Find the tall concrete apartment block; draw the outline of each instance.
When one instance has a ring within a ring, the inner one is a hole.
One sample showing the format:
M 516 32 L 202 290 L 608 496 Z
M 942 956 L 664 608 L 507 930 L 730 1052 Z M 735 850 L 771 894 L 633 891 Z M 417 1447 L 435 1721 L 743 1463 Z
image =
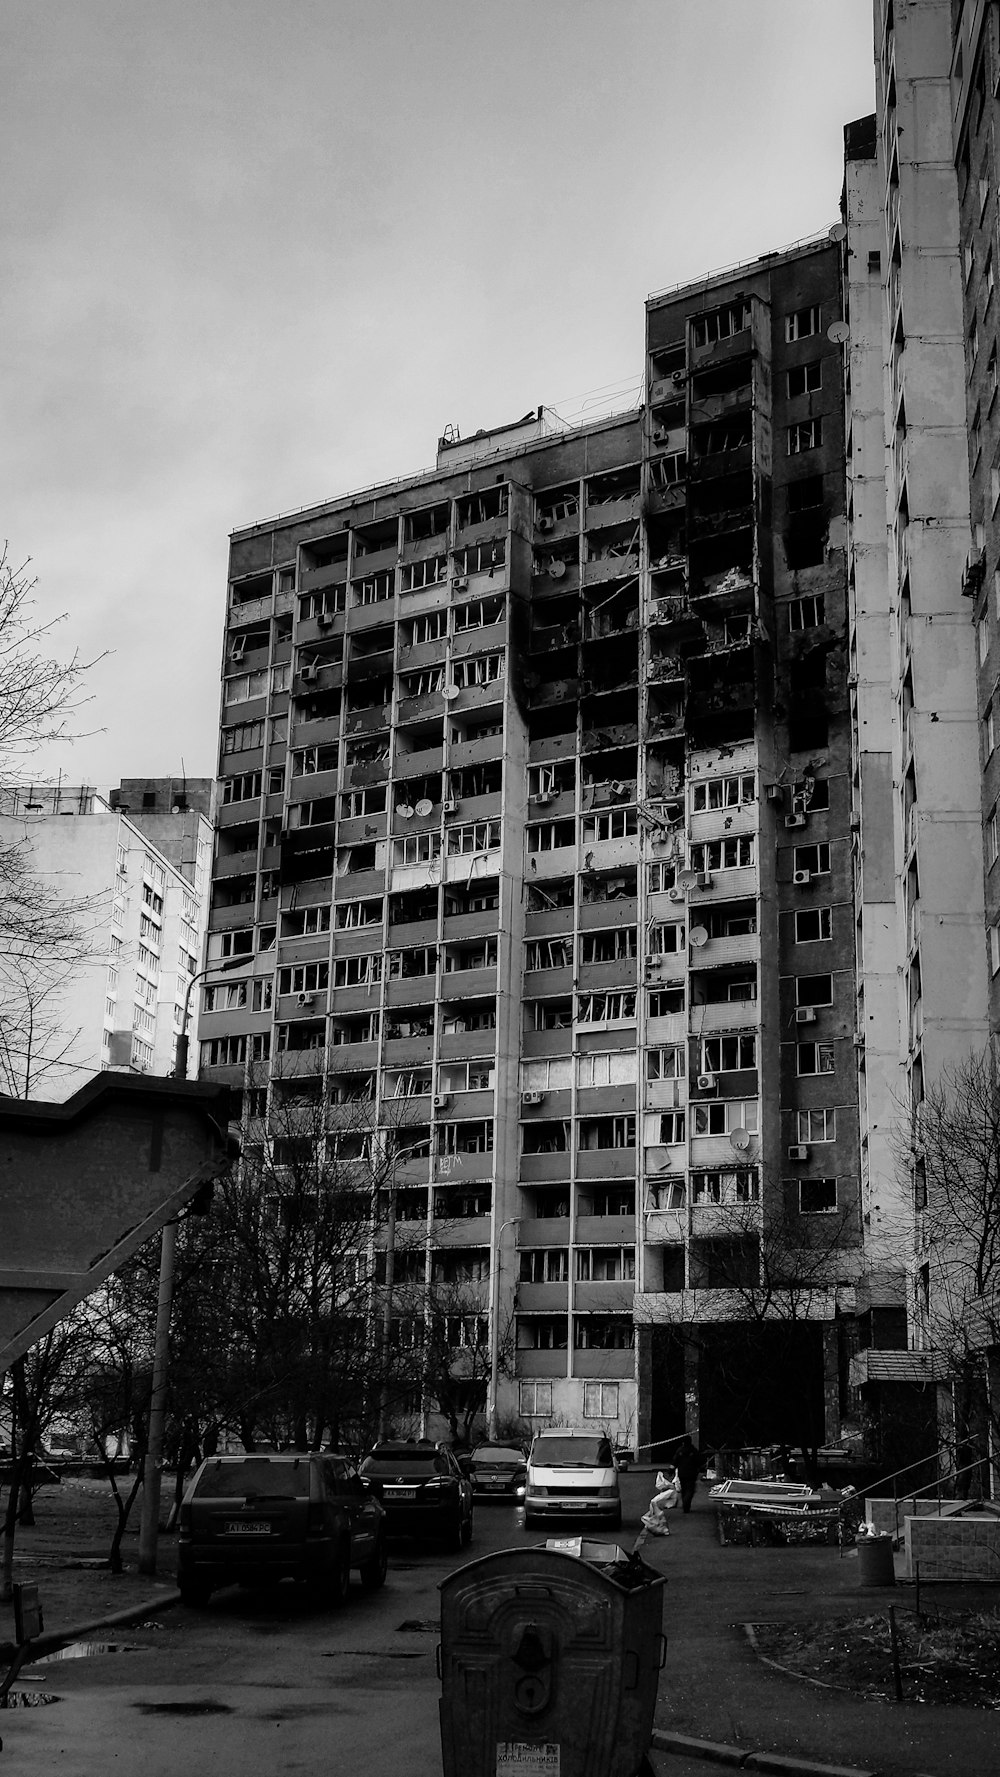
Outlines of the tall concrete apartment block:
M 994 700 L 998 661 L 996 504 L 1000 486 L 1000 418 L 996 411 L 997 358 L 995 117 L 997 9 L 978 0 L 879 0 L 875 7 L 876 114 L 847 127 L 844 198 L 847 365 L 850 600 L 859 976 L 858 989 L 862 1179 L 872 1324 L 850 1378 L 899 1413 L 901 1387 L 915 1383 L 933 1413 L 934 1268 L 927 1242 L 920 1106 L 926 1090 L 986 1044 L 997 1023 L 1000 949 Z M 912 1129 L 908 1179 L 892 1134 L 909 1115 Z M 940 1423 L 951 1414 L 944 1387 L 936 1404 Z M 909 1343 L 910 1353 L 877 1350 Z
M 824 239 L 653 298 L 647 306 L 648 392 L 642 409 L 573 429 L 553 428 L 544 412 L 467 440 L 442 439 L 435 470 L 236 532 L 231 541 L 220 762 L 222 789 L 208 959 L 246 958 L 245 978 L 210 985 L 202 1019 L 202 1073 L 255 1090 L 244 1097 L 249 1140 L 263 1140 L 278 1078 L 308 1070 L 321 1084 L 333 1132 L 365 1103 L 375 1124 L 408 1112 L 396 1210 L 423 1231 L 427 1283 L 461 1281 L 500 1330 L 516 1326 L 515 1372 L 501 1378 L 500 1416 L 602 1423 L 634 1443 L 689 1429 L 705 1442 L 769 1436 L 774 1396 L 755 1395 L 737 1348 L 778 1386 L 760 1282 L 773 1229 L 812 1253 L 830 1231 L 823 1284 L 799 1299 L 796 1346 L 818 1435 L 839 1427 L 862 1260 L 856 1068 L 840 247 Z

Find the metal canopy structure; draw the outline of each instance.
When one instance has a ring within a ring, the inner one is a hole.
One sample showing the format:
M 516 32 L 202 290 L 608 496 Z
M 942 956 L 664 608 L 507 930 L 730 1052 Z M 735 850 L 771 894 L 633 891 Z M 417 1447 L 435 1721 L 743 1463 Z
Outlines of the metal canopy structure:
M 62 1104 L 0 1098 L 0 1374 L 69 1313 L 227 1165 L 227 1090 L 224 1086 L 104 1072 Z

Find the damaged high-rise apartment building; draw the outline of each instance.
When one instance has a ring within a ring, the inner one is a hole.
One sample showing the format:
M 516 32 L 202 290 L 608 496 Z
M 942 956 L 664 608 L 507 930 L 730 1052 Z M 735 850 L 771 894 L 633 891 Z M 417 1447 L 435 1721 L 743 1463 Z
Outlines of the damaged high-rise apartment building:
M 647 306 L 647 393 L 642 409 L 567 429 L 542 412 L 466 440 L 442 439 L 435 470 L 236 532 L 231 547 L 210 963 L 247 959 L 208 993 L 201 1023 L 201 1072 L 243 1087 L 247 1140 L 266 1141 L 276 1081 L 307 1071 L 322 1097 L 331 1143 L 362 1105 L 373 1126 L 406 1124 L 394 1188 L 427 1284 L 459 1282 L 505 1358 L 498 1366 L 500 1418 L 602 1423 L 635 1444 L 690 1429 L 702 1443 L 752 1441 L 777 1435 L 780 1399 L 793 1380 L 815 1442 L 836 1434 L 849 1401 L 848 1360 L 867 1337 L 858 1124 L 847 605 L 841 245 L 825 238 L 651 299 Z

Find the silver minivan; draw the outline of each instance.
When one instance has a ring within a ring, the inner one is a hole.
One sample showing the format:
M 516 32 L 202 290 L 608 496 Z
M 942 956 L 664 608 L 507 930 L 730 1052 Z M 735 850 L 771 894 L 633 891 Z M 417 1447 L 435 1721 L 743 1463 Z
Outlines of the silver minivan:
M 618 1472 L 611 1440 L 603 1433 L 555 1427 L 535 1434 L 528 1461 L 524 1509 L 525 1527 L 530 1527 L 542 1522 L 574 1517 L 598 1520 L 614 1529 L 620 1527 L 622 1512 Z

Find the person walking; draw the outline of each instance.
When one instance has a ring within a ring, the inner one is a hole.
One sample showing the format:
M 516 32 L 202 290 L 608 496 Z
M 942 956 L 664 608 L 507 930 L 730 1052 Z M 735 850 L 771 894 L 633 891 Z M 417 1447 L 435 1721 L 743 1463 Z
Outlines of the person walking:
M 684 1513 L 689 1513 L 696 1488 L 698 1474 L 703 1458 L 687 1436 L 680 1445 L 675 1455 L 675 1468 L 680 1490 L 682 1508 Z

